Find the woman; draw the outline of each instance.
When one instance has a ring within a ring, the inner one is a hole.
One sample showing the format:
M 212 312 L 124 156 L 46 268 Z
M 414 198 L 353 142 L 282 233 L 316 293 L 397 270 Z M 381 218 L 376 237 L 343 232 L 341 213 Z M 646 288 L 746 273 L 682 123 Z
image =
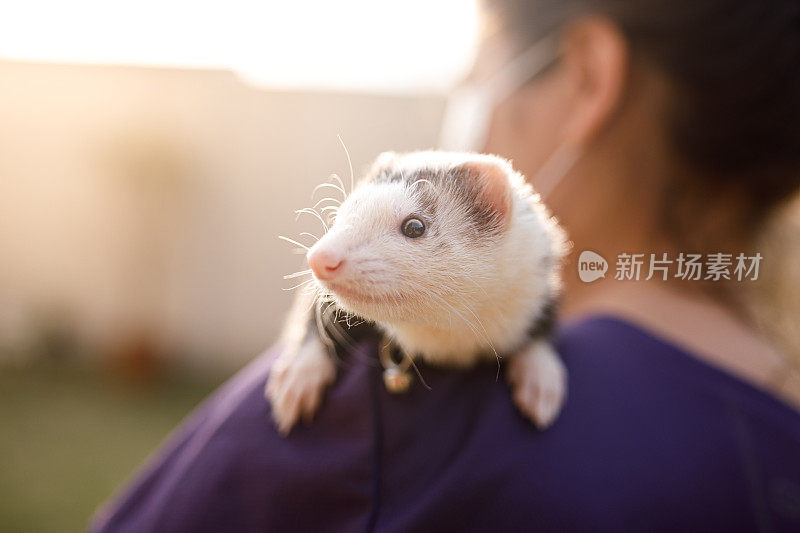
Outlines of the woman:
M 418 531 L 619 530 L 772 531 L 800 529 L 800 412 L 800 383 L 787 358 L 751 325 L 744 296 L 754 277 L 760 231 L 800 184 L 800 5 L 792 0 L 495 0 L 490 2 L 484 46 L 472 78 L 487 119 L 481 123 L 480 105 L 474 107 L 468 140 L 484 140 L 483 149 L 506 156 L 538 186 L 574 241 L 573 257 L 565 267 L 565 288 L 558 345 L 569 372 L 569 398 L 554 427 L 539 433 L 515 412 L 507 387 L 484 368 L 461 371 L 422 368 L 431 391 L 416 387 L 405 396 L 391 396 L 383 389 L 378 367 L 362 361 L 375 355 L 375 345 L 363 342 L 344 369 L 313 424 L 282 439 L 272 429 L 262 391 L 273 353 L 265 355 L 200 407 L 127 492 L 96 517 L 95 528 L 102 531 L 286 530 L 291 531 Z M 606 278 L 582 281 L 580 255 L 585 250 L 596 266 L 608 261 Z M 703 258 L 700 280 L 686 274 L 693 253 Z M 741 282 L 736 270 L 738 254 L 750 259 Z

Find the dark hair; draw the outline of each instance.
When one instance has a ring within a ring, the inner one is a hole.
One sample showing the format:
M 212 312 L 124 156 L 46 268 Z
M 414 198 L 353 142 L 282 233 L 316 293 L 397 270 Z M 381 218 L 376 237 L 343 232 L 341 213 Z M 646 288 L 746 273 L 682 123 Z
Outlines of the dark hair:
M 684 183 L 671 183 L 671 193 L 694 197 L 695 205 L 712 199 L 707 196 L 721 191 L 740 200 L 741 210 L 736 230 L 747 231 L 760 222 L 800 187 L 800 0 L 484 0 L 488 10 L 500 20 L 503 30 L 524 46 L 581 16 L 601 15 L 615 22 L 631 43 L 632 55 L 648 58 L 667 75 L 677 96 L 667 112 L 665 126 L 678 155 L 699 173 Z

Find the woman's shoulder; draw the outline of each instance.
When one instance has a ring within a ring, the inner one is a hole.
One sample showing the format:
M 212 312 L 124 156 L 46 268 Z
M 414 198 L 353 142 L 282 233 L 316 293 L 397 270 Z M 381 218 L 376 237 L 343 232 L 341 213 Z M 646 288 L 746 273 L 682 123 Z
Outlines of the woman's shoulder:
M 400 530 L 421 523 L 444 527 L 452 524 L 455 516 L 466 529 L 613 530 L 693 530 L 790 529 L 797 526 L 800 489 L 800 418 L 786 406 L 752 388 L 695 360 L 692 356 L 626 322 L 603 316 L 561 326 L 556 343 L 568 369 L 569 392 L 563 411 L 552 427 L 540 433 L 517 413 L 507 389 L 487 367 L 459 373 L 426 367 L 420 368 L 432 389 L 396 398 L 380 392 L 376 402 L 385 460 L 380 472 L 385 489 L 383 508 Z M 403 511 L 414 505 L 415 515 Z
M 599 315 L 562 325 L 558 332 L 558 348 L 571 372 L 571 391 L 581 388 L 590 389 L 609 386 L 628 396 L 642 394 L 639 402 L 651 409 L 674 410 L 690 402 L 696 409 L 702 405 L 751 417 L 758 422 L 779 427 L 800 440 L 800 413 L 774 396 L 727 372 L 714 366 L 661 336 L 623 319 L 610 316 Z M 658 402 L 662 397 L 671 401 Z
M 569 372 L 569 394 L 562 414 L 551 428 L 540 433 L 516 411 L 507 387 L 494 367 L 454 370 L 419 365 L 430 390 L 416 385 L 405 395 L 391 395 L 383 386 L 374 343 L 362 343 L 355 356 L 341 365 L 339 376 L 312 425 L 299 427 L 286 439 L 274 432 L 263 388 L 275 351 L 260 358 L 201 406 L 118 499 L 97 516 L 97 530 L 197 530 L 212 525 L 227 529 L 360 530 L 431 530 L 458 527 L 463 530 L 612 530 L 651 529 L 655 521 L 667 529 L 755 528 L 766 525 L 777 529 L 800 516 L 800 444 L 797 413 L 696 361 L 691 356 L 622 321 L 598 317 L 560 327 L 557 342 Z
M 604 502 L 632 520 L 647 518 L 636 514 L 634 501 L 649 512 L 681 524 L 721 524 L 727 520 L 734 529 L 791 529 L 800 525 L 800 415 L 789 406 L 749 384 L 706 363 L 665 340 L 626 321 L 610 317 L 600 316 L 561 326 L 557 344 L 568 368 L 570 397 L 558 423 L 541 438 L 558 440 L 552 445 L 567 447 L 561 459 L 578 458 L 582 468 L 567 468 L 579 487 L 596 493 L 585 502 Z
M 287 438 L 275 430 L 263 389 L 272 364 L 282 348 L 277 346 L 262 354 L 203 402 L 173 433 L 142 467 L 123 491 L 97 511 L 92 521 L 92 531 L 262 531 L 279 530 L 318 531 L 332 525 L 339 530 L 363 530 L 371 514 L 373 434 L 371 413 L 363 408 L 365 398 L 372 394 L 370 385 L 363 375 L 365 368 L 355 368 L 345 373 L 328 395 L 329 407 L 321 409 L 313 426 L 300 426 Z M 358 350 L 370 350 L 369 345 Z

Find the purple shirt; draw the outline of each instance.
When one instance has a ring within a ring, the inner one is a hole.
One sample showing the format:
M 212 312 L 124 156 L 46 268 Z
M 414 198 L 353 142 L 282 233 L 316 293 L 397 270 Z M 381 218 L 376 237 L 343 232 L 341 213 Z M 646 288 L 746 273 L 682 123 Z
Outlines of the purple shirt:
M 384 389 L 374 343 L 364 341 L 344 364 L 313 425 L 297 427 L 285 440 L 273 429 L 263 388 L 275 350 L 265 353 L 219 390 L 183 423 L 122 493 L 95 515 L 92 530 L 105 532 L 290 531 L 686 531 L 800 531 L 800 413 L 751 386 L 618 319 L 595 318 L 559 328 L 557 344 L 569 371 L 569 398 L 555 426 L 541 433 L 516 412 L 504 379 L 496 380 L 496 365 L 486 365 L 467 370 L 441 369 L 424 365 L 419 368 L 432 391 L 415 383 L 408 394 L 394 396 Z

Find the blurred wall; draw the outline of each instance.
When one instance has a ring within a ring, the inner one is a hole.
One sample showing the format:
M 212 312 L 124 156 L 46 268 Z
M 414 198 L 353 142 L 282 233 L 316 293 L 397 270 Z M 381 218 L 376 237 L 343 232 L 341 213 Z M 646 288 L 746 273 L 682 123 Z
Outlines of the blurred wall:
M 145 338 L 163 355 L 179 362 L 203 366 L 232 367 L 243 363 L 274 340 L 291 297 L 281 276 L 301 268 L 302 260 L 277 235 L 295 236 L 304 229 L 320 234 L 313 220 L 296 222 L 292 210 L 311 205 L 311 189 L 335 171 L 349 183 L 348 163 L 335 135 L 340 134 L 349 148 L 357 174 L 381 151 L 433 147 L 443 106 L 439 97 L 403 97 L 345 94 L 271 92 L 246 85 L 230 72 L 218 71 L 37 64 L 0 62 L 0 358 L 19 357 L 43 328 L 57 328 L 94 357 L 106 357 L 132 338 Z

